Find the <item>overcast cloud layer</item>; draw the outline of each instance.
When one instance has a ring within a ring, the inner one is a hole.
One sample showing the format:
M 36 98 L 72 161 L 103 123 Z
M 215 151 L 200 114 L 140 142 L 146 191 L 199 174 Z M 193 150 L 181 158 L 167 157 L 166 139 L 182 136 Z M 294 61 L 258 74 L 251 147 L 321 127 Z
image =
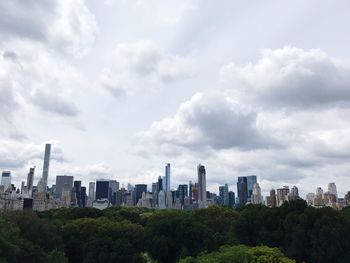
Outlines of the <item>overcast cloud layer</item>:
M 336 182 L 341 195 L 350 189 L 350 118 L 350 35 L 343 32 L 344 26 L 350 24 L 348 0 L 329 3 L 316 1 L 265 1 L 253 4 L 240 1 L 223 1 L 219 2 L 190 0 L 169 1 L 111 0 L 105 1 L 81 0 L 15 1 L 0 2 L 0 135 L 0 169 L 12 170 L 14 182 L 18 185 L 24 180 L 30 166 L 37 165 L 35 184 L 41 175 L 45 142 L 53 142 L 52 162 L 50 168 L 49 183 L 54 183 L 57 174 L 71 174 L 85 183 L 100 178 L 113 178 L 123 183 L 151 183 L 164 173 L 164 165 L 169 161 L 172 165 L 172 187 L 196 179 L 196 164 L 206 164 L 208 189 L 218 192 L 218 186 L 227 183 L 234 192 L 237 176 L 256 174 L 264 194 L 272 187 L 297 185 L 303 194 L 314 191 L 317 186 L 325 187 L 328 182 Z

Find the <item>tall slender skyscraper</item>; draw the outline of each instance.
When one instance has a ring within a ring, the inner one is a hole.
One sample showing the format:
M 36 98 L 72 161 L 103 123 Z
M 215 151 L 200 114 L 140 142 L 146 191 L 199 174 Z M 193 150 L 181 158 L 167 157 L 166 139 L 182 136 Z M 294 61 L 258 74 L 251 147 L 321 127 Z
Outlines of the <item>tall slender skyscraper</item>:
M 27 188 L 29 194 L 32 189 L 35 169 L 35 166 L 31 168 L 30 167 L 27 179 Z
M 51 151 L 51 144 L 46 144 L 45 148 L 44 161 L 43 168 L 42 181 L 41 179 L 42 187 L 44 189 L 40 189 L 44 192 L 46 192 L 47 186 L 48 175 L 49 171 L 49 167 Z
M 207 202 L 206 197 L 206 173 L 205 166 L 200 164 L 199 164 L 197 168 L 198 180 L 198 205 L 201 209 L 201 207 L 206 207 Z
M 168 163 L 165 167 L 165 189 L 166 193 L 168 191 L 170 191 L 170 163 Z

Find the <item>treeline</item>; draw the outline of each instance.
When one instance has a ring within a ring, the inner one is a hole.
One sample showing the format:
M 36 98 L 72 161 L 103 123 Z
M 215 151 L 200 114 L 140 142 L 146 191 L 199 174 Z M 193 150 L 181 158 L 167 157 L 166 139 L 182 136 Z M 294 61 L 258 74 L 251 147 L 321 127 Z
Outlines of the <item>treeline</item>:
M 113 207 L 101 211 L 93 208 L 77 208 L 53 210 L 42 212 L 1 212 L 0 217 L 0 263 L 25 262 L 51 262 L 55 263 L 72 262 L 77 263 L 84 262 L 180 262 L 188 263 L 205 262 L 285 262 L 350 262 L 350 208 L 339 211 L 326 208 L 320 209 L 309 207 L 300 199 L 276 208 L 269 208 L 257 205 L 250 205 L 238 210 L 229 208 L 217 207 L 192 211 L 166 210 L 154 210 L 132 207 L 127 208 Z

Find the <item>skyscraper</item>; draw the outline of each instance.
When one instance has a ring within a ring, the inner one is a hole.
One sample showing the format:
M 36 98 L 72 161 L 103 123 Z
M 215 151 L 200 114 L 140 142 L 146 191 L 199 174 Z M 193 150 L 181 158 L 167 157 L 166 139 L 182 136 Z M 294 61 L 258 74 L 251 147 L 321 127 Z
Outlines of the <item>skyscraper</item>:
M 248 194 L 247 199 L 248 197 L 247 201 L 249 202 L 252 202 L 251 197 L 252 197 L 254 184 L 258 183 L 257 182 L 257 176 L 255 175 L 249 175 L 251 176 L 247 176 L 247 196 Z
M 182 184 L 178 186 L 178 198 L 179 198 L 182 205 L 184 205 L 184 201 L 185 197 L 189 196 L 188 195 L 188 186 L 186 184 Z
M 276 193 L 275 189 L 271 189 L 270 192 L 270 207 L 276 207 L 277 204 Z
M 147 185 L 145 184 L 137 184 L 135 185 L 134 194 L 134 205 L 137 205 L 138 201 L 142 198 L 142 194 L 143 192 L 147 193 Z
M 238 177 L 237 188 L 237 193 L 239 201 L 239 206 L 244 206 L 247 202 L 248 193 L 247 188 L 247 177 Z
M 219 189 L 220 204 L 225 206 L 229 205 L 229 195 L 228 186 L 226 183 L 224 186 L 220 186 Z
M 205 166 L 200 164 L 199 164 L 197 168 L 198 180 L 198 206 L 199 208 L 206 207 L 207 203 L 206 192 L 206 173 Z
M 289 186 L 283 186 L 283 188 L 281 188 L 277 189 L 277 205 L 280 206 L 286 201 L 288 201 L 289 191 L 290 193 L 289 188 Z
M 111 202 L 114 206 L 115 204 L 116 194 L 119 189 L 119 182 L 118 182 L 115 180 L 111 180 L 109 186 L 109 196 L 110 204 Z
M 299 198 L 299 192 L 297 187 L 295 186 L 294 185 L 291 189 L 290 195 L 289 198 L 290 200 L 294 200 Z
M 170 174 L 171 176 L 170 171 L 170 163 L 167 163 L 166 167 L 165 165 L 165 192 L 170 191 Z
M 10 187 L 11 189 L 11 172 L 9 171 L 4 171 L 2 172 L 1 185 L 3 185 L 5 190 L 9 189 Z
M 158 179 L 158 187 L 157 192 L 159 193 L 162 189 L 163 191 L 163 181 L 161 176 L 159 176 Z
M 100 180 L 96 180 L 96 188 L 95 199 L 98 200 L 106 199 L 109 200 L 109 186 L 110 180 L 102 179 L 98 179 Z
M 83 209 L 86 205 L 86 187 L 81 187 L 81 207 L 83 207 Z
M 51 151 L 51 144 L 46 144 L 45 147 L 44 161 L 43 168 L 43 172 L 40 187 L 38 190 L 42 192 L 46 192 L 47 186 L 48 175 L 49 171 L 49 167 Z
M 229 191 L 229 204 L 232 208 L 235 204 L 235 193 L 233 191 Z
M 253 204 L 261 204 L 262 202 L 261 189 L 258 183 L 255 183 L 253 187 L 252 197 L 250 198 L 253 200 L 251 200 Z
M 336 185 L 335 184 L 334 182 L 330 183 L 328 185 L 328 191 L 331 195 L 332 194 L 337 198 L 338 198 Z
M 61 175 L 57 175 L 56 178 L 56 185 L 55 194 L 56 198 L 62 199 L 62 192 L 64 187 L 70 188 L 70 190 L 73 186 L 73 182 L 74 178 L 73 176 Z
M 30 167 L 29 172 L 27 178 L 27 189 L 28 193 L 30 193 L 32 189 L 33 185 L 34 174 L 35 170 L 35 166 L 31 168 Z
M 89 185 L 89 196 L 88 196 L 90 200 L 94 201 L 95 199 L 95 182 L 90 182 Z
M 76 204 L 74 204 L 78 207 L 82 207 L 81 198 L 81 181 L 74 181 L 74 188 L 75 200 Z

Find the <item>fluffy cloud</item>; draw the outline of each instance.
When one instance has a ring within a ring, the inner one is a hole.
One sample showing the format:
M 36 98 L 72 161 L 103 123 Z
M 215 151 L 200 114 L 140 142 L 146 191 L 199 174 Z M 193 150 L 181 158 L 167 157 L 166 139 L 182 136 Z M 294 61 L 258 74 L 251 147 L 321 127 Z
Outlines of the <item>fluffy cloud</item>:
M 192 77 L 195 71 L 195 66 L 193 60 L 189 57 L 182 56 L 177 54 L 171 54 L 163 50 L 153 42 L 149 41 L 138 41 L 140 42 L 125 43 L 121 43 L 116 46 L 113 56 L 112 64 L 110 67 L 106 67 L 102 72 L 99 79 L 99 85 L 111 91 L 113 95 L 119 96 L 126 93 L 131 89 L 142 85 L 143 87 L 145 82 L 166 84 Z
M 23 168 L 27 165 L 37 164 L 42 161 L 44 154 L 44 144 L 35 144 L 25 143 L 9 140 L 0 140 L 0 169 L 7 169 L 11 168 L 18 169 Z M 55 141 L 48 141 L 52 144 L 52 148 L 51 159 L 54 161 L 61 162 L 65 161 L 62 149 L 59 142 Z
M 259 103 L 265 106 L 269 106 L 297 108 L 309 108 L 327 105 L 349 103 L 350 99 L 350 68 L 347 64 L 329 56 L 321 50 L 313 49 L 307 51 L 293 47 L 283 47 L 285 48 L 274 50 L 266 49 L 262 51 L 260 60 L 256 64 L 250 63 L 243 67 L 240 67 L 232 63 L 225 66 L 221 69 L 221 74 L 223 79 L 233 80 L 235 85 L 234 92 L 250 103 Z
M 6 116 L 10 117 L 17 108 L 29 104 L 34 105 L 45 111 L 65 116 L 76 116 L 79 112 L 77 108 L 69 98 L 73 90 L 82 85 L 83 79 L 78 71 L 64 60 L 47 51 L 43 46 L 30 43 L 24 43 L 12 42 L 12 49 L 8 49 L 10 44 L 5 44 L 0 47 L 0 52 L 2 55 L 0 58 L 0 89 L 3 95 L 0 100 L 0 111 L 6 111 Z M 30 50 L 36 49 L 38 53 L 33 54 Z
M 241 105 L 230 98 L 222 94 L 218 95 L 205 95 L 198 93 L 193 96 L 190 100 L 181 105 L 173 118 L 166 118 L 158 122 L 154 122 L 149 130 L 141 132 L 137 135 L 139 148 L 145 151 L 162 152 L 173 151 L 174 154 L 186 149 L 190 149 L 194 151 L 201 151 L 204 149 L 221 150 L 234 148 L 244 150 L 260 149 L 279 146 L 278 141 L 268 135 L 268 131 L 265 131 L 263 127 L 259 127 L 257 119 L 257 113 L 252 110 Z
M 2 33 L 0 37 L 0 41 L 8 41 L 11 39 L 25 39 L 38 42 L 43 42 L 54 49 L 64 51 L 72 55 L 83 54 L 89 46 L 93 43 L 97 29 L 97 26 L 94 17 L 85 5 L 83 1 L 79 0 L 70 1 L 44 0 L 39 1 L 31 0 L 25 1 L 15 0 L 13 1 L 2 1 L 0 4 L 0 30 Z
M 11 121 L 16 109 L 22 109 L 27 105 L 34 105 L 42 110 L 63 116 L 76 116 L 79 111 L 70 99 L 73 90 L 82 85 L 82 78 L 77 69 L 67 62 L 67 56 L 79 56 L 84 54 L 94 41 L 97 27 L 94 17 L 82 1 L 49 1 L 45 0 L 41 1 L 15 1 L 1 1 L 0 6 L 0 52 L 0 89 L 1 93 L 0 104 L 1 120 Z

